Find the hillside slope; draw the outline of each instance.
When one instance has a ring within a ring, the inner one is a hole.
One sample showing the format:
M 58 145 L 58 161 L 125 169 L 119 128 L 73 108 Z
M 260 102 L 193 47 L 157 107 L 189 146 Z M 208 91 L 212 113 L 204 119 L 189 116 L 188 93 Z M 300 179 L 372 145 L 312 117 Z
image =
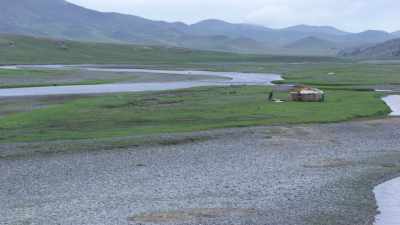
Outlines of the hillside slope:
M 400 39 L 394 39 L 380 44 L 369 46 L 350 49 L 349 50 L 345 50 L 339 53 L 340 56 L 349 57 L 370 58 L 400 58 Z
M 32 37 L 17 35 L 0 35 L 0 65 L 11 64 L 132 64 L 158 64 L 179 65 L 203 63 L 248 62 L 300 62 L 308 61 L 312 62 L 319 61 L 329 61 L 336 60 L 335 58 L 323 57 L 270 56 L 266 55 L 242 54 L 228 53 L 211 51 L 195 50 L 185 48 L 173 47 L 149 46 L 126 44 L 115 44 L 86 42 L 68 41 L 53 39 Z
M 322 52 L 334 52 L 338 51 L 338 44 L 335 43 L 330 41 L 321 39 L 316 37 L 307 37 L 302 39 L 285 46 L 286 48 L 290 49 L 294 49 L 307 51 Z
M 3 33 L 12 33 L 74 39 L 81 40 L 112 41 L 118 41 L 142 43 L 167 43 L 172 40 L 182 32 L 179 31 L 181 24 L 168 23 L 149 20 L 135 16 L 112 13 L 104 13 L 91 10 L 69 3 L 63 0 L 0 0 L 2 11 L 0 15 L 0 31 Z
M 230 23 L 220 20 L 206 20 L 190 25 L 182 23 L 172 23 L 160 21 L 155 21 L 136 16 L 116 13 L 106 13 L 84 8 L 63 0 L 0 0 L 1 9 L 0 18 L 0 33 L 16 34 L 84 41 L 124 43 L 131 43 L 145 45 L 162 45 L 207 50 L 213 50 L 245 53 L 278 54 L 304 54 L 311 51 L 301 51 L 297 48 L 294 52 L 284 46 L 311 36 L 320 39 L 329 41 L 342 48 L 364 44 L 377 43 L 395 38 L 395 34 L 391 34 L 381 31 L 370 31 L 357 34 L 345 32 L 329 26 L 315 26 L 301 25 L 280 29 L 275 29 L 249 24 L 240 24 Z M 330 50 L 320 54 L 331 54 Z

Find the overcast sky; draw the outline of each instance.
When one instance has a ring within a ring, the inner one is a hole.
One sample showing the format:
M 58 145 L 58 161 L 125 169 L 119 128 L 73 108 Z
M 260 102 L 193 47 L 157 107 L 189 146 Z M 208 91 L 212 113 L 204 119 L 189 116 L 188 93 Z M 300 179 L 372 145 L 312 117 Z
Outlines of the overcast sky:
M 322 25 L 331 25 L 347 31 L 360 31 L 370 29 L 375 29 L 391 31 L 395 31 L 400 30 L 400 0 L 68 0 L 68 1 L 93 9 L 110 12 L 110 11 L 131 14 L 155 20 L 174 21 L 181 21 L 187 23 L 194 23 L 206 19 L 212 18 L 225 20 L 230 22 L 258 24 L 274 28 L 279 28 L 299 24 Z

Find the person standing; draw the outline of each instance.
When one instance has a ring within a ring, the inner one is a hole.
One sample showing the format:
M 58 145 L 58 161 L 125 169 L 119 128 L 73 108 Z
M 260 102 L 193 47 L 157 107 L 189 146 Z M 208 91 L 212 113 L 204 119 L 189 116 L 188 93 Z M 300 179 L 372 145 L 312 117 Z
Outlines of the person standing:
M 274 100 L 273 99 L 274 94 L 272 90 L 269 94 L 268 100 L 270 101 Z

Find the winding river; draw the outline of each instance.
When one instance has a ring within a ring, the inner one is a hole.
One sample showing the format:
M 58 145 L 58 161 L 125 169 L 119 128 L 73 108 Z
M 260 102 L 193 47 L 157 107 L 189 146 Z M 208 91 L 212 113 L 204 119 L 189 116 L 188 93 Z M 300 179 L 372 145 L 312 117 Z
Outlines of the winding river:
M 230 78 L 225 80 L 215 80 L 207 79 L 195 81 L 184 81 L 168 82 L 130 83 L 101 84 L 93 85 L 82 85 L 60 86 L 35 87 L 21 88 L 0 89 L 0 97 L 40 96 L 53 95 L 91 94 L 115 93 L 128 92 L 159 91 L 180 89 L 204 86 L 244 85 L 272 85 L 272 81 L 282 80 L 282 76 L 275 74 L 249 73 L 229 72 L 219 72 L 201 71 L 189 70 L 183 71 L 161 70 L 135 69 L 122 69 L 90 68 L 82 67 L 82 69 L 93 71 L 127 72 L 136 72 L 152 74 L 168 74 L 208 76 L 213 76 L 225 78 Z M 50 65 L 46 66 L 30 66 L 28 67 L 59 69 L 64 67 L 60 65 Z M 14 69 L 18 68 L 18 66 L 11 67 L 1 67 L 3 68 Z

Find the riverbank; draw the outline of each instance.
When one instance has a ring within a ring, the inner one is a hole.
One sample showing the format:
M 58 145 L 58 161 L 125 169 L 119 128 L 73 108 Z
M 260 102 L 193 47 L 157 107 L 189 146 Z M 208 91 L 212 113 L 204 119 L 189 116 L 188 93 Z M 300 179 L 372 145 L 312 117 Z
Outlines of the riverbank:
M 163 136 L 156 145 L 131 145 L 104 149 L 100 146 L 90 154 L 83 148 L 79 151 L 36 154 L 21 154 L 17 157 L 2 158 L 0 165 L 0 198 L 4 200 L 0 204 L 0 223 L 9 224 L 29 223 L 36 224 L 80 224 L 84 225 L 119 224 L 207 224 L 238 224 L 263 225 L 267 224 L 332 225 L 372 225 L 376 214 L 376 205 L 372 188 L 383 181 L 400 174 L 400 162 L 399 119 L 393 118 L 384 120 L 308 125 L 278 126 L 218 130 L 187 134 L 182 142 L 177 141 L 180 135 Z M 79 146 L 80 141 L 67 141 L 62 144 L 58 142 L 45 142 L 41 148 L 57 149 L 61 147 L 72 148 Z M 12 146 L 1 144 L 0 149 L 9 150 Z M 120 143 L 129 142 L 130 138 L 119 139 Z M 92 140 L 94 145 L 99 141 Z
M 390 111 L 377 93 L 371 92 L 336 90 L 326 91 L 327 101 L 322 103 L 293 102 L 275 103 L 268 100 L 268 95 L 272 88 L 265 86 L 230 86 L 226 87 L 207 87 L 159 92 L 122 94 L 117 94 L 89 97 L 84 96 L 79 98 L 67 100 L 60 104 L 50 102 L 46 107 L 47 99 L 31 101 L 36 105 L 44 101 L 42 109 L 12 114 L 7 113 L 13 105 L 6 105 L 0 109 L 0 114 L 8 114 L 0 119 L 0 128 L 8 131 L 0 133 L 0 143 L 9 143 L 65 140 L 78 139 L 104 138 L 187 132 L 221 128 L 244 127 L 280 124 L 320 123 L 346 121 L 354 119 L 386 116 Z M 14 99 L 14 105 L 18 103 L 18 99 Z

